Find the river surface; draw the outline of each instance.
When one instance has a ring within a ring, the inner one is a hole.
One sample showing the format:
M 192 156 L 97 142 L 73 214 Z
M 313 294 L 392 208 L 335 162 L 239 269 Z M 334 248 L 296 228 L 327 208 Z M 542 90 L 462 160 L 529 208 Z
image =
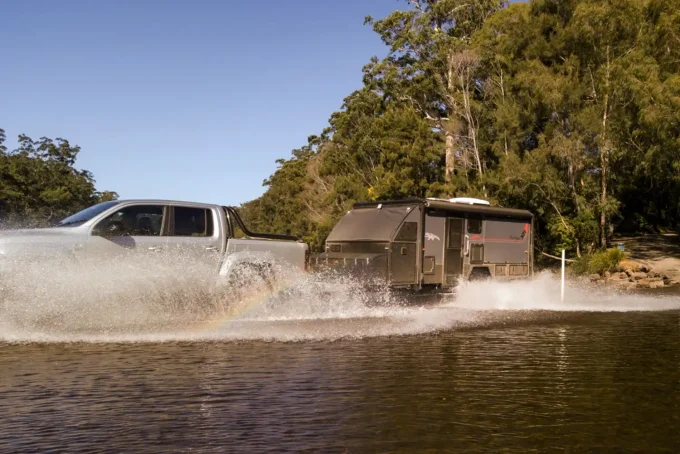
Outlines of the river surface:
M 283 312 L 254 312 L 175 332 L 148 334 L 48 334 L 0 328 L 0 452 L 320 452 L 327 453 L 512 452 L 677 452 L 680 447 L 680 303 L 675 295 L 599 295 L 589 291 L 568 290 L 568 302 L 555 301 L 555 283 L 545 281 L 518 285 L 484 284 L 464 290 L 457 300 L 424 307 L 359 310 L 355 303 L 336 311 L 326 306 L 335 301 L 291 301 Z

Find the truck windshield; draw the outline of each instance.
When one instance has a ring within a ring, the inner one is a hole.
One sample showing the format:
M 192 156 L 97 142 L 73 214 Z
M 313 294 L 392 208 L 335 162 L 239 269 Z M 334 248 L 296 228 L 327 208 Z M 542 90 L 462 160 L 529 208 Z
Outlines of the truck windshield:
M 60 221 L 56 226 L 76 226 L 84 223 L 113 206 L 119 203 L 118 201 L 110 201 L 106 202 L 103 202 L 87 208 Z

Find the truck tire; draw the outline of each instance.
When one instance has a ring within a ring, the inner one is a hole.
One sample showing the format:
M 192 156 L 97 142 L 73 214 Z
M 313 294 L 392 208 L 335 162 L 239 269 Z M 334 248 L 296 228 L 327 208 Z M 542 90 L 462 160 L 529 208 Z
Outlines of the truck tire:
M 233 289 L 240 291 L 246 291 L 250 290 L 254 287 L 265 286 L 268 292 L 274 292 L 274 275 L 273 268 L 269 265 L 249 263 L 237 265 L 234 269 L 228 276 L 228 285 Z

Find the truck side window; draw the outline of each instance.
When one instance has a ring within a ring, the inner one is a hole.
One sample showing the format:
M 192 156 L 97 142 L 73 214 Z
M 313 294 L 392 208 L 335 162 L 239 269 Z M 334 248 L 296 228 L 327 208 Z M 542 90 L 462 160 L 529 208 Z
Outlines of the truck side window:
M 93 230 L 93 234 L 98 235 L 105 233 L 113 234 L 115 236 L 160 236 L 163 224 L 164 207 L 159 205 L 134 205 L 122 208 L 113 214 L 98 223 Z
M 212 210 L 203 208 L 183 207 L 176 206 L 174 209 L 174 236 L 181 236 L 208 237 L 213 235 L 213 217 Z
M 480 219 L 468 219 L 467 224 L 467 232 L 471 234 L 481 234 L 482 232 L 482 220 Z

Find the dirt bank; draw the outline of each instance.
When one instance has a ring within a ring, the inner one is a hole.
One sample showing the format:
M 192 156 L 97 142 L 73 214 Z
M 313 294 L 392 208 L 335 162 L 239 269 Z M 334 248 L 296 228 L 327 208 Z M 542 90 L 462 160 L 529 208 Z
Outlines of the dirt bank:
M 637 262 L 659 274 L 667 276 L 674 283 L 680 283 L 680 236 L 676 234 L 648 234 L 632 237 L 619 237 L 614 240 L 614 247 L 618 242 L 623 243 L 625 252 L 629 254 L 630 260 Z

